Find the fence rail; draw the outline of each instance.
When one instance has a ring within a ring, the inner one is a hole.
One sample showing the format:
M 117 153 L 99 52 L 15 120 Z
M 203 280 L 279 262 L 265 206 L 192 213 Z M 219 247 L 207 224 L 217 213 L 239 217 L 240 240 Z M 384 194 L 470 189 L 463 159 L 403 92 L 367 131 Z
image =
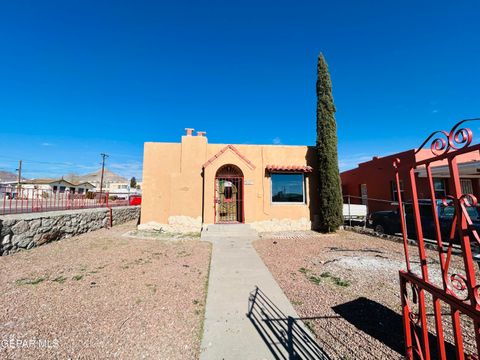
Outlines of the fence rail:
M 413 216 L 417 240 L 418 255 L 410 250 L 408 244 L 407 224 L 401 191 L 399 194 L 399 209 L 404 245 L 405 260 L 407 271 L 400 270 L 400 294 L 402 305 L 406 360 L 411 360 L 419 358 L 424 360 L 437 359 L 445 360 L 452 358 L 446 351 L 449 336 L 453 335 L 456 359 L 479 360 L 480 356 L 480 275 L 476 270 L 475 259 L 472 243 L 480 246 L 480 232 L 469 212 L 469 208 L 478 206 L 478 200 L 474 194 L 465 193 L 462 188 L 458 161 L 460 156 L 470 153 L 474 154 L 480 152 L 480 143 L 472 145 L 473 133 L 470 128 L 464 127 L 467 122 L 480 120 L 479 118 L 459 121 L 450 131 L 434 131 L 423 143 L 416 152 L 430 144 L 431 157 L 412 163 L 401 164 L 400 159 L 395 159 L 392 164 L 395 170 L 395 183 L 398 190 L 401 186 L 400 177 L 409 179 L 407 183 L 411 191 Z M 429 230 L 422 218 L 418 190 L 417 178 L 414 171 L 424 165 L 428 181 L 434 232 L 438 248 L 438 259 L 425 251 L 424 233 Z M 451 201 L 453 207 L 453 218 L 447 229 L 442 229 L 437 208 L 438 204 L 432 172 L 432 167 L 439 161 L 446 161 L 448 165 L 449 194 L 439 200 L 443 202 Z M 460 265 L 452 266 L 451 257 L 455 240 L 460 242 L 462 260 Z M 440 265 L 441 283 L 434 280 L 433 260 Z M 412 262 L 420 264 L 421 276 L 412 270 Z M 430 330 L 436 332 L 436 344 L 429 341 Z M 434 321 L 427 320 L 427 314 L 431 312 L 433 307 Z M 433 355 L 434 348 L 438 350 L 438 354 Z
M 89 192 L 81 194 L 69 192 L 70 191 L 61 192 L 42 189 L 0 188 L 0 215 L 29 213 L 92 208 L 123 206 L 129 205 L 129 199 L 118 199 L 116 194 L 108 193 L 99 193 Z
M 370 214 L 377 211 L 386 210 L 391 210 L 398 209 L 398 203 L 392 200 L 379 199 L 350 195 L 343 195 L 343 202 L 344 205 L 343 210 L 343 214 L 345 222 L 351 226 L 353 222 L 354 223 L 361 223 L 365 226 L 368 218 Z

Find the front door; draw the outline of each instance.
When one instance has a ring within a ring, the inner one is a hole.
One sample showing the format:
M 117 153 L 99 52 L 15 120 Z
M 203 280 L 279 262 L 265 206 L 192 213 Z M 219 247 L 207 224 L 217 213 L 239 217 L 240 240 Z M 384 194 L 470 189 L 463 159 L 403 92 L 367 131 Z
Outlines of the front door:
M 243 222 L 243 175 L 240 170 L 232 165 L 228 165 L 220 168 L 215 179 L 215 196 L 214 200 L 215 204 L 215 223 L 239 223 Z
M 215 179 L 215 223 L 239 223 L 243 222 L 243 176 L 233 176 L 220 174 Z
M 234 223 L 243 222 L 242 196 L 243 192 L 243 178 L 237 177 L 218 177 L 216 180 L 216 196 L 215 200 L 216 204 L 216 223 Z

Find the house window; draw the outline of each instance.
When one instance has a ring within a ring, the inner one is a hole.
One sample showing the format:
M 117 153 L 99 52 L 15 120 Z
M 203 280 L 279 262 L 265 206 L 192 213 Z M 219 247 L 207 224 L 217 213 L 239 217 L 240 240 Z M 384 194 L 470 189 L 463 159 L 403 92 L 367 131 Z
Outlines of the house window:
M 361 184 L 360 186 L 360 190 L 362 203 L 363 205 L 367 205 L 368 203 L 368 197 L 367 184 Z
M 304 173 L 271 173 L 272 195 L 272 203 L 300 203 L 305 204 L 305 188 Z
M 53 187 L 53 191 L 56 192 L 58 190 L 58 186 L 54 185 Z
M 447 193 L 446 188 L 446 183 L 445 179 L 439 178 L 434 178 L 433 180 L 434 184 L 435 196 L 437 199 L 441 199 L 446 197 Z
M 60 193 L 64 193 L 66 188 L 65 186 L 60 186 Z
M 461 179 L 460 182 L 461 182 L 461 186 L 462 194 L 473 194 L 473 187 L 472 180 L 470 179 Z
M 84 188 L 78 188 L 78 194 L 83 194 L 84 192 Z
M 398 196 L 397 185 L 396 187 L 396 182 L 392 181 L 391 182 L 392 200 L 396 202 L 399 200 Z M 400 180 L 400 194 L 402 197 L 403 200 L 404 198 L 404 189 L 403 180 Z

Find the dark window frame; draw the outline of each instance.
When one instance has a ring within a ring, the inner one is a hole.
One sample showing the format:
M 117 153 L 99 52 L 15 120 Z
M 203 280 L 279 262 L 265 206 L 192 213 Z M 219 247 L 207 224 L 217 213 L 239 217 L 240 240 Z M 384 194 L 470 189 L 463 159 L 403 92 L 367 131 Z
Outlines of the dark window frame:
M 306 177 L 304 172 L 285 172 L 277 171 L 279 172 L 274 172 L 270 173 L 270 201 L 271 205 L 306 205 L 307 203 L 307 196 Z M 297 201 L 276 201 L 273 199 L 274 195 L 273 191 L 274 175 L 301 175 L 302 177 L 302 194 L 303 200 L 299 202 Z
M 446 197 L 448 192 L 447 191 L 447 182 L 445 178 L 433 178 L 433 182 L 435 194 L 435 196 L 437 199 L 441 199 Z M 439 184 L 440 182 L 443 186 L 443 188 L 437 188 L 437 184 Z
M 396 183 L 395 181 L 391 181 L 391 196 L 393 201 L 398 202 L 398 193 Z M 402 195 L 402 199 L 404 199 L 404 187 L 403 180 L 400 180 L 400 194 Z

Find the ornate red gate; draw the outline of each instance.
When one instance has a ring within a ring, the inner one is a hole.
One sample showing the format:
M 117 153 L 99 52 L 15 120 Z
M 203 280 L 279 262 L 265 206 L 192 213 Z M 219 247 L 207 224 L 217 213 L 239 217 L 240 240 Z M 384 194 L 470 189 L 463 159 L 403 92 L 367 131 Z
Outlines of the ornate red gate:
M 462 120 L 449 131 L 436 131 L 428 137 L 417 152 L 429 144 L 432 156 L 426 159 L 416 161 L 413 165 L 400 163 L 399 158 L 394 161 L 396 187 L 400 188 L 401 177 L 410 185 L 415 234 L 419 259 L 414 259 L 410 252 L 407 237 L 407 220 L 405 212 L 405 202 L 398 190 L 399 207 L 403 236 L 407 271 L 400 271 L 400 285 L 407 359 L 427 359 L 435 358 L 446 359 L 452 356 L 448 350 L 452 350 L 457 359 L 473 359 L 480 360 L 480 294 L 479 275 L 475 262 L 479 260 L 477 253 L 480 239 L 476 230 L 480 228 L 471 217 L 472 209 L 478 211 L 476 195 L 462 193 L 458 160 L 467 153 L 480 152 L 480 144 L 472 145 L 473 135 L 469 128 L 463 127 L 465 123 L 479 119 Z M 417 188 L 418 178 L 415 173 L 421 170 L 426 172 L 433 216 L 433 223 L 438 259 L 432 259 L 425 247 L 424 230 L 426 223 L 420 210 Z M 436 199 L 432 168 L 433 164 L 448 166 L 448 181 L 449 195 L 442 199 Z M 439 219 L 439 209 L 449 208 L 452 217 L 447 230 Z M 459 253 L 463 262 L 457 261 L 456 266 L 452 266 L 454 252 Z M 436 338 L 431 334 L 436 332 Z

